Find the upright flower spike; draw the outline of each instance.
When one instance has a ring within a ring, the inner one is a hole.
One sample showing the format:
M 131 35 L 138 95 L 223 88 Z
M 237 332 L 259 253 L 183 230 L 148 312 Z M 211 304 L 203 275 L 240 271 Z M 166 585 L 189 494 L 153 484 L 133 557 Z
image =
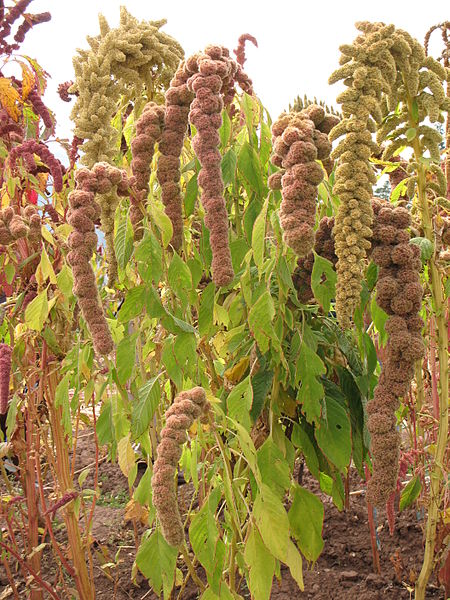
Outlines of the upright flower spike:
M 82 163 L 91 168 L 99 162 L 113 163 L 116 152 L 115 140 L 116 132 L 111 123 L 120 95 L 139 99 L 145 92 L 150 100 L 155 93 L 165 90 L 183 55 L 182 47 L 172 38 L 159 30 L 166 21 L 147 22 L 134 19 L 123 6 L 120 12 L 120 23 L 118 28 L 110 29 L 104 17 L 100 15 L 100 35 L 93 38 L 89 37 L 90 50 L 79 50 L 78 56 L 74 58 L 75 82 L 66 92 L 78 95 L 71 114 L 75 124 L 74 134 L 76 138 L 83 141 L 81 148 L 84 154 L 81 159 Z M 103 198 L 99 198 L 102 224 L 105 235 L 110 285 L 117 275 L 117 263 L 114 250 L 113 237 L 114 213 L 118 203 L 118 198 L 113 192 Z
M 8 345 L 4 343 L 0 343 L 0 415 L 6 414 L 7 410 L 9 395 L 10 376 L 11 370 L 11 364 L 12 348 Z
M 139 21 L 133 17 L 122 6 L 119 27 L 110 29 L 104 17 L 100 15 L 100 35 L 88 38 L 90 50 L 80 50 L 74 59 L 75 81 L 68 93 L 78 94 L 71 116 L 75 123 L 74 135 L 84 140 L 82 162 L 90 168 L 96 163 L 103 161 L 112 163 L 116 150 L 113 142 L 115 134 L 111 121 L 116 109 L 116 102 L 122 94 L 139 98 L 144 90 L 150 100 L 154 93 L 165 90 L 183 55 L 182 47 L 172 38 L 160 30 L 166 21 Z
M 174 479 L 177 467 L 182 451 L 182 446 L 186 439 L 186 432 L 196 419 L 204 415 L 207 409 L 207 403 L 205 391 L 200 387 L 196 387 L 190 390 L 180 393 L 175 399 L 173 405 L 165 412 L 166 424 L 161 433 L 161 440 L 157 448 L 157 456 L 154 466 L 153 476 L 151 482 L 153 494 L 153 503 L 157 511 L 157 515 L 161 525 L 163 536 L 171 546 L 180 546 L 184 540 L 184 531 L 178 505 L 176 488 Z
M 373 241 L 372 260 L 380 267 L 376 291 L 376 302 L 389 316 L 385 326 L 388 337 L 386 358 L 382 365 L 382 371 L 372 399 L 366 407 L 369 415 L 368 426 L 371 437 L 371 449 L 374 467 L 372 476 L 368 483 L 367 498 L 374 506 L 381 508 L 385 506 L 390 495 L 396 488 L 398 469 L 400 437 L 396 427 L 396 419 L 395 412 L 400 405 L 399 397 L 405 396 L 414 374 L 414 362 L 423 356 L 424 348 L 421 332 L 423 323 L 418 314 L 420 309 L 423 291 L 419 277 L 421 264 L 419 247 L 409 243 L 409 235 L 406 229 L 411 221 L 407 208 L 395 207 L 386 202 L 373 199 L 373 206 L 375 217 L 373 231 Z
M 134 189 L 134 193 L 131 197 L 130 219 L 133 226 L 136 239 L 141 239 L 143 231 L 139 226 L 141 224 L 143 215 L 140 206 L 145 200 L 149 191 L 149 183 L 151 164 L 153 157 L 156 143 L 161 140 L 162 131 L 164 123 L 164 107 L 158 105 L 150 101 L 145 107 L 140 117 L 136 123 L 136 135 L 131 144 L 132 156 L 131 169 L 135 178 Z
M 106 355 L 113 350 L 113 341 L 101 305 L 94 272 L 91 265 L 91 259 L 97 245 L 97 236 L 95 232 L 95 222 L 100 214 L 100 209 L 94 194 L 107 195 L 113 191 L 120 196 L 128 194 L 130 183 L 124 171 L 105 163 L 97 163 L 92 170 L 84 168 L 78 169 L 75 174 L 75 190 L 69 194 L 69 205 L 68 222 L 74 229 L 70 235 L 68 240 L 71 250 L 67 257 L 73 273 L 74 281 L 73 291 L 78 300 L 79 305 L 92 337 L 95 353 Z
M 274 152 L 271 160 L 277 166 L 283 167 L 281 171 L 274 174 L 269 178 L 269 187 L 282 190 L 282 199 L 280 218 L 286 244 L 294 250 L 300 257 L 307 256 L 314 246 L 314 231 L 317 195 L 317 187 L 322 180 L 324 175 L 322 167 L 317 163 L 316 159 L 327 161 L 331 148 L 326 132 L 319 129 L 322 125 L 326 131 L 332 117 L 335 124 L 337 118 L 326 114 L 323 108 L 317 105 L 311 105 L 299 112 L 285 113 L 273 124 L 272 131 Z
M 439 147 L 440 135 L 433 128 L 420 123 L 426 115 L 432 122 L 442 120 L 440 111 L 450 109 L 450 99 L 445 97 L 442 85 L 446 75 L 442 65 L 425 55 L 422 46 L 406 32 L 384 23 L 359 22 L 356 26 L 361 33 L 351 45 L 341 46 L 340 68 L 331 75 L 330 84 L 342 80 L 347 88 L 337 99 L 342 105 L 343 120 L 329 133 L 331 141 L 344 136 L 331 155 L 339 162 L 334 190 L 340 196 L 340 205 L 336 220 L 336 244 L 338 281 L 336 291 L 336 309 L 339 321 L 345 327 L 349 327 L 351 317 L 359 300 L 366 253 L 370 243 L 372 216 L 370 200 L 375 179 L 369 160 L 372 154 L 379 155 L 371 134 L 377 132 L 377 143 L 389 139 L 383 154 L 383 159 L 388 159 L 401 147 L 420 143 L 421 147 L 429 151 L 432 160 L 439 161 Z M 417 108 L 417 126 L 412 127 L 409 117 L 409 108 L 413 99 Z M 408 196 L 414 195 L 415 178 L 411 176 L 408 182 Z M 429 189 L 434 189 L 436 182 L 428 182 Z

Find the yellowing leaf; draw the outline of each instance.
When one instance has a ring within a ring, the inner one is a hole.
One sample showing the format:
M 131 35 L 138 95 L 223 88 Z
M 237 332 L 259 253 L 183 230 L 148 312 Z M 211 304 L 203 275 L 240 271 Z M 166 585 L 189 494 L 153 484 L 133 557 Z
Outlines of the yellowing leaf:
M 22 100 L 26 100 L 30 92 L 33 88 L 35 84 L 35 75 L 27 65 L 23 63 L 20 63 L 22 70 Z
M 45 321 L 48 315 L 49 309 L 47 294 L 47 289 L 45 289 L 34 298 L 27 306 L 25 312 L 25 322 L 28 327 L 38 332 L 42 330 Z
M 9 116 L 17 122 L 19 117 L 20 113 L 17 103 L 21 102 L 20 96 L 17 90 L 12 85 L 11 79 L 7 78 L 0 78 L 0 102 L 3 107 L 7 112 Z
M 249 366 L 250 358 L 251 357 L 247 356 L 240 359 L 238 363 L 232 367 L 226 370 L 224 374 L 226 378 L 230 383 L 234 385 L 241 381 L 245 372 Z
M 119 466 L 123 474 L 127 477 L 135 464 L 135 456 L 134 451 L 131 445 L 130 438 L 130 433 L 128 435 L 122 438 L 118 443 L 118 460 Z
M 42 247 L 41 259 L 36 271 L 36 279 L 39 285 L 42 285 L 48 278 L 52 284 L 57 284 L 56 276 L 49 258 L 47 253 L 45 247 Z

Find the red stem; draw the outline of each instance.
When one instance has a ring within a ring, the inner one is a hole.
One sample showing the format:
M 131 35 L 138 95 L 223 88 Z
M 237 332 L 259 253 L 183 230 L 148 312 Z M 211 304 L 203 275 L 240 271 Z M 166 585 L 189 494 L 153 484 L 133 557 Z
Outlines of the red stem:
M 0 546 L 4 548 L 8 553 L 12 554 L 17 561 L 25 568 L 41 587 L 45 589 L 55 600 L 62 600 L 52 589 L 20 556 L 20 555 L 10 548 L 4 543 L 0 539 Z
M 376 537 L 375 527 L 373 515 L 373 507 L 366 499 L 368 514 L 368 518 L 370 534 L 373 562 L 373 568 L 375 573 L 380 574 L 381 572 L 379 555 L 377 546 Z M 364 465 L 366 478 L 366 482 L 368 482 L 370 478 L 370 474 L 367 465 Z

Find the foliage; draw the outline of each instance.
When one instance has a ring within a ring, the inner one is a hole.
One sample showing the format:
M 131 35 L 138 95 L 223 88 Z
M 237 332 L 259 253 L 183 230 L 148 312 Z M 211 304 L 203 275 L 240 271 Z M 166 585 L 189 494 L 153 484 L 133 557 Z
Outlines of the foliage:
M 293 475 L 301 462 L 340 510 L 347 506 L 349 473 L 352 463 L 363 479 L 373 456 L 365 406 L 371 402 L 387 352 L 394 352 L 387 307 L 378 291 L 387 284 L 382 255 L 369 264 L 361 259 L 352 274 L 353 329 L 341 330 L 334 310 L 344 283 L 330 234 L 339 205 L 343 227 L 356 225 L 362 213 L 369 215 L 375 162 L 394 168 L 386 156 L 380 160 L 370 131 L 409 118 L 409 129 L 389 136 L 389 149 L 412 145 L 414 153 L 408 172 L 412 185 L 412 242 L 421 248 L 424 301 L 414 307 L 430 318 L 426 364 L 415 366 L 415 382 L 388 423 L 389 433 L 398 425 L 410 431 L 412 454 L 401 453 L 399 481 L 390 481 L 399 493 L 408 468 L 414 475 L 401 494 L 401 509 L 417 500 L 427 506 L 434 520 L 429 531 L 436 541 L 436 527 L 443 522 L 443 445 L 446 391 L 438 388 L 436 370 L 444 387 L 448 373 L 445 338 L 444 274 L 435 252 L 443 188 L 433 136 L 420 122 L 437 109 L 426 97 L 426 85 L 436 95 L 433 73 L 441 70 L 423 56 L 416 94 L 399 86 L 395 101 L 370 103 L 370 89 L 360 88 L 374 118 L 360 112 L 351 93 L 343 96 L 343 118 L 331 137 L 346 135 L 333 154 L 341 164 L 333 171 L 321 108 L 311 104 L 284 136 L 283 145 L 300 143 L 303 129 L 324 151 L 306 161 L 274 165 L 271 117 L 226 49 L 214 45 L 176 69 L 181 47 L 159 31 L 161 24 L 140 24 L 124 11 L 121 17 L 148 41 L 161 37 L 173 51 L 155 88 L 142 93 L 143 74 L 138 68 L 139 81 L 121 64 L 120 37 L 101 19 L 101 36 L 89 39 L 92 51 L 79 53 L 79 68 L 95 54 L 103 53 L 111 92 L 102 140 L 76 130 L 77 137 L 95 140 L 95 156 L 88 152 L 89 169 L 72 164 L 67 170 L 48 153 L 52 129 L 38 102 L 28 101 L 31 89 L 43 94 L 46 74 L 33 59 L 23 60 L 22 81 L 0 75 L 1 129 L 0 159 L 2 191 L 0 281 L 4 296 L 0 333 L 12 359 L 5 451 L 17 457 L 21 492 L 18 500 L 0 505 L 9 528 L 2 541 L 2 558 L 18 560 L 25 581 L 31 572 L 30 598 L 42 600 L 45 588 L 39 575 L 43 553 L 52 553 L 60 571 L 51 593 L 66 594 L 68 577 L 82 600 L 94 598 L 92 521 L 99 494 L 99 459 L 102 448 L 123 473 L 128 491 L 126 513 L 135 530 L 136 558 L 133 578 L 139 568 L 156 593 L 168 599 L 174 587 L 193 580 L 204 598 L 242 598 L 249 589 L 252 599 L 268 599 L 282 563 L 303 590 L 303 562 L 314 563 L 322 552 L 324 508 L 321 500 Z M 308 200 L 317 206 L 308 213 L 308 253 L 317 230 L 315 252 L 308 255 L 310 293 L 306 299 L 295 286 L 298 257 L 283 239 L 282 195 L 301 169 L 314 173 L 314 186 L 308 184 Z M 74 477 L 77 443 L 83 426 L 91 428 L 96 452 L 92 488 L 86 487 L 87 470 Z M 339 75 L 377 87 L 359 54 L 357 65 L 345 59 Z M 177 473 L 194 492 L 189 510 L 179 518 L 173 481 Z M 376 51 L 378 25 L 363 24 L 357 50 Z M 214 217 L 222 216 L 220 248 L 229 260 L 226 278 L 217 278 L 217 240 Z M 73 90 L 80 92 L 74 115 L 94 120 L 79 76 Z M 176 230 L 167 201 L 167 182 L 178 185 L 175 196 L 182 204 Z M 54 538 L 56 514 L 65 520 L 69 551 Z M 107 252 L 95 252 L 99 225 L 109 237 Z M 359 175 L 352 170 L 347 152 L 362 153 Z M 348 244 L 365 250 L 371 232 Z M 436 553 L 427 537 L 426 572 Z M 149 60 L 150 43 L 138 56 L 142 70 Z M 99 206 L 109 198 L 108 215 L 99 222 Z M 117 262 L 117 272 L 107 271 L 112 251 Z M 200 394 L 202 411 L 192 408 L 192 398 Z M 431 388 L 425 389 L 424 369 L 430 370 Z M 12 492 L 11 480 L 2 467 L 3 482 Z M 419 52 L 404 31 L 391 39 L 405 39 Z M 184 116 L 167 127 L 168 114 Z M 235 97 L 235 80 L 247 91 Z M 365 205 L 357 215 L 353 203 L 360 199 Z M 365 194 L 346 193 L 363 184 Z M 223 71 L 217 82 L 208 71 Z M 189 128 L 183 118 L 195 111 Z M 352 56 L 351 46 L 344 46 L 343 56 Z M 157 104 L 142 106 L 156 94 Z M 138 522 L 148 527 L 140 537 Z M 138 463 L 146 469 L 138 480 Z M 203 567 L 206 579 L 199 578 L 198 567 Z M 433 469 L 431 485 L 424 475 Z M 184 567 L 176 569 L 180 553 Z

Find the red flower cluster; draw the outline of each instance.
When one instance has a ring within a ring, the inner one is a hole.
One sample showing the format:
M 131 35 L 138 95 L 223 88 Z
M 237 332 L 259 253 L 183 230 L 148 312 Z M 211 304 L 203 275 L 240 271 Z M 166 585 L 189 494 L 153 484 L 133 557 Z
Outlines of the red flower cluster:
M 23 158 L 26 164 L 31 167 L 29 155 L 37 154 L 48 167 L 53 178 L 53 184 L 56 192 L 61 192 L 63 187 L 63 167 L 60 162 L 48 149 L 44 144 L 32 139 L 30 139 L 19 145 L 13 148 L 10 153 L 9 158 L 11 168 L 14 169 L 19 158 Z
M 158 105 L 153 102 L 149 102 L 145 107 L 140 117 L 136 123 L 136 135 L 131 144 L 132 157 L 131 168 L 135 178 L 134 193 L 131 198 L 130 218 L 135 234 L 136 239 L 140 239 L 142 235 L 142 229 L 138 229 L 143 216 L 140 205 L 146 198 L 149 191 L 149 186 L 150 170 L 156 143 L 160 141 L 164 124 L 164 107 Z
M 36 208 L 32 205 L 28 205 L 21 210 L 21 214 L 17 214 L 12 207 L 7 207 L 0 211 L 0 245 L 7 245 L 18 239 L 27 238 L 33 243 L 40 240 L 41 234 L 41 220 Z
M 29 93 L 27 97 L 27 101 L 32 105 L 33 110 L 35 114 L 41 117 L 46 128 L 53 130 L 54 126 L 53 120 L 48 109 L 43 102 L 39 94 L 36 89 L 32 89 Z
M 78 302 L 91 334 L 95 351 L 100 354 L 107 354 L 113 350 L 113 341 L 102 308 L 97 288 L 95 276 L 90 261 L 97 245 L 97 236 L 95 232 L 95 223 L 100 215 L 100 209 L 95 199 L 95 194 L 107 194 L 116 186 L 118 196 L 128 195 L 130 183 L 125 171 L 105 163 L 97 163 L 91 170 L 84 168 L 78 169 L 75 174 L 76 189 L 69 194 L 69 205 L 68 222 L 74 229 L 70 235 L 68 240 L 71 250 L 67 257 L 69 263 L 72 269 L 74 280 L 73 292 L 78 297 Z
M 237 48 L 233 51 L 236 57 L 237 63 L 241 66 L 243 66 L 246 60 L 245 49 L 245 45 L 248 40 L 256 47 L 258 47 L 258 44 L 256 38 L 250 34 L 246 33 L 241 35 L 238 40 L 238 44 Z
M 176 250 L 182 246 L 183 229 L 182 206 L 180 187 L 180 158 L 187 129 L 190 106 L 193 96 L 187 86 L 187 80 L 197 69 L 196 55 L 181 63 L 173 78 L 165 96 L 165 105 L 164 126 L 159 145 L 160 155 L 157 167 L 157 177 L 161 187 L 161 196 L 166 212 L 170 219 L 173 227 L 172 245 Z
M 224 197 L 224 186 L 221 171 L 221 156 L 218 148 L 220 143 L 218 131 L 222 123 L 221 113 L 224 105 L 230 104 L 235 94 L 235 86 L 237 82 L 243 90 L 251 93 L 251 82 L 236 62 L 230 58 L 228 49 L 210 45 L 196 58 L 197 69 L 187 82 L 187 86 L 195 95 L 189 115 L 190 122 L 195 126 L 197 132 L 193 140 L 193 148 L 202 167 L 198 179 L 202 192 L 201 200 L 206 213 L 205 223 L 210 233 L 210 241 L 212 252 L 212 277 L 218 286 L 228 285 L 234 277 L 228 238 L 228 215 Z
M 184 542 L 184 530 L 178 506 L 176 489 L 174 479 L 176 470 L 182 451 L 182 446 L 186 439 L 186 432 L 191 426 L 196 418 L 200 417 L 205 413 L 207 406 L 205 391 L 200 387 L 196 387 L 188 391 L 181 392 L 175 399 L 173 405 L 165 412 L 166 424 L 161 433 L 161 440 L 157 448 L 157 458 L 155 462 L 152 480 L 153 501 L 162 529 L 163 536 L 170 545 L 178 546 Z
M 393 206 L 386 202 L 374 199 L 372 205 L 375 215 L 372 245 L 372 260 L 379 266 L 379 272 L 376 290 L 376 302 L 389 316 L 385 326 L 388 337 L 386 357 L 374 396 L 367 406 L 369 416 L 368 427 L 371 437 L 371 449 L 374 462 L 373 474 L 368 484 L 368 499 L 374 506 L 383 507 L 396 486 L 398 473 L 399 447 L 400 442 L 396 424 L 395 412 L 399 405 L 399 397 L 406 394 L 414 374 L 413 369 L 414 362 L 423 356 L 424 348 L 421 333 L 423 322 L 418 315 L 421 305 L 423 291 L 419 278 L 421 263 L 419 247 L 409 243 L 409 234 L 406 230 L 411 221 L 410 215 L 406 208 Z
M 8 11 L 5 17 L 5 9 L 2 1 L 0 11 L 0 52 L 6 54 L 10 54 L 19 48 L 19 46 L 24 40 L 26 34 L 34 25 L 49 21 L 51 17 L 50 13 L 46 12 L 37 14 L 24 14 L 28 6 L 32 0 L 18 0 L 15 5 L 7 9 Z M 10 44 L 6 39 L 11 33 L 11 29 L 14 24 L 22 16 L 24 21 L 20 24 L 14 37 L 15 43 Z
M 282 115 L 272 126 L 273 149 L 272 163 L 284 169 L 270 177 L 268 182 L 271 189 L 281 189 L 283 198 L 280 213 L 280 219 L 284 234 L 285 242 L 300 256 L 305 256 L 313 249 L 317 188 L 323 177 L 323 169 L 315 160 L 327 160 L 331 150 L 331 144 L 328 139 L 327 134 L 339 118 L 326 114 L 322 106 L 310 105 L 301 111 Z
M 2 415 L 7 412 L 7 408 L 9 396 L 9 390 L 11 366 L 11 362 L 12 348 L 8 345 L 4 343 L 0 343 L 0 414 Z
M 65 102 L 71 102 L 72 98 L 70 97 L 71 95 L 69 92 L 70 87 L 75 83 L 71 80 L 67 81 L 59 84 L 57 88 L 57 92 L 60 98 Z M 74 93 L 73 95 L 78 95 L 78 93 Z

